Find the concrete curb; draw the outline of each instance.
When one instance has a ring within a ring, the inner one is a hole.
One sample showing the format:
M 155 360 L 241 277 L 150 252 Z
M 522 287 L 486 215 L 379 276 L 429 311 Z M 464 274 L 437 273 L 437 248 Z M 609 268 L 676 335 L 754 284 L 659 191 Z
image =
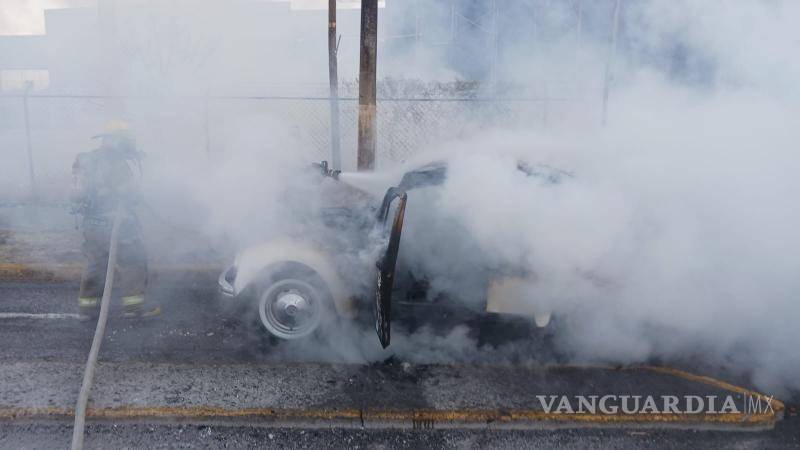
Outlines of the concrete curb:
M 762 414 L 750 415 L 738 413 L 708 414 L 616 414 L 610 415 L 549 413 L 538 410 L 406 410 L 376 409 L 288 409 L 254 408 L 231 409 L 211 406 L 183 407 L 158 407 L 137 406 L 113 408 L 90 408 L 87 413 L 87 421 L 114 421 L 179 422 L 201 424 L 236 421 L 283 427 L 335 427 L 386 429 L 390 428 L 413 429 L 531 429 L 599 427 L 608 428 L 651 428 L 716 429 L 746 431 L 757 431 L 771 429 L 780 418 L 773 414 Z M 53 408 L 13 408 L 0 408 L 0 420 L 7 421 L 27 420 L 32 421 L 44 420 L 71 421 L 75 415 L 73 409 Z
M 0 263 L 0 281 L 35 282 L 65 281 L 76 280 L 80 279 L 82 271 L 82 266 L 77 264 L 49 265 L 10 263 Z
M 87 420 L 112 422 L 129 421 L 150 423 L 181 422 L 196 424 L 209 424 L 222 422 L 287 427 L 320 427 L 430 429 L 532 429 L 597 427 L 608 428 L 645 428 L 714 429 L 746 431 L 759 431 L 773 428 L 784 417 L 785 405 L 777 399 L 710 377 L 698 375 L 667 367 L 641 366 L 618 368 L 583 366 L 557 366 L 567 368 L 633 371 L 641 370 L 677 378 L 762 400 L 769 400 L 772 409 L 755 412 L 698 413 L 692 414 L 673 412 L 646 412 L 605 414 L 596 412 L 570 413 L 544 410 L 529 406 L 521 408 L 474 407 L 430 409 L 349 405 L 344 404 L 340 407 L 320 407 L 316 406 L 285 408 L 265 406 L 238 407 L 208 404 L 176 406 L 147 403 L 134 405 L 122 404 L 88 408 Z M 44 420 L 71 421 L 75 411 L 68 407 L 0 406 L 0 421 L 39 421 Z
M 60 264 L 31 264 L 9 263 L 0 263 L 0 282 L 48 282 L 71 281 L 80 281 L 84 265 L 78 263 Z M 222 271 L 223 266 L 179 265 L 153 265 L 149 269 L 151 274 L 203 273 L 216 274 Z

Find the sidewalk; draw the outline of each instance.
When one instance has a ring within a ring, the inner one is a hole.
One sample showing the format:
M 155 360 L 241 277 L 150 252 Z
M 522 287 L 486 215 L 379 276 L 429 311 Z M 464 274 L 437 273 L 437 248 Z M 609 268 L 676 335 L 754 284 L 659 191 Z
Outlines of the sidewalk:
M 0 205 L 0 282 L 7 281 L 47 282 L 52 281 L 72 281 L 80 279 L 84 262 L 81 248 L 82 234 L 76 227 L 74 218 L 63 205 L 34 206 L 30 205 Z M 219 272 L 224 265 L 225 258 L 206 246 L 195 237 L 181 236 L 149 222 L 144 230 L 151 272 Z
M 0 229 L 0 281 L 56 281 L 80 278 L 83 262 L 83 257 L 80 250 L 80 237 L 77 231 L 73 230 L 54 231 L 21 229 L 12 230 L 6 229 Z

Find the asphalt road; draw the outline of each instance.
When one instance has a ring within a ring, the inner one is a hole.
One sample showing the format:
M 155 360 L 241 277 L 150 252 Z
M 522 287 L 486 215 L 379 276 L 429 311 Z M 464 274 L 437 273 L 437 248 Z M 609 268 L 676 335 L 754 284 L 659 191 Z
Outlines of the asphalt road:
M 207 366 L 235 372 L 274 370 L 299 367 L 285 382 L 291 386 L 293 377 L 303 376 L 309 384 L 315 376 L 331 378 L 330 372 L 346 373 L 344 384 L 331 384 L 329 379 L 315 381 L 321 386 L 328 385 L 331 398 L 341 393 L 351 400 L 378 393 L 386 404 L 400 403 L 413 406 L 423 398 L 429 403 L 438 382 L 443 387 L 457 382 L 464 369 L 454 372 L 437 363 L 483 364 L 479 369 L 468 369 L 486 379 L 501 378 L 518 369 L 557 359 L 555 355 L 530 350 L 541 343 L 510 333 L 505 341 L 477 348 L 473 330 L 461 327 L 435 332 L 425 330 L 407 335 L 398 332 L 389 351 L 378 350 L 377 339 L 367 325 L 336 337 L 331 343 L 277 345 L 251 329 L 247 322 L 220 309 L 212 293 L 203 287 L 214 281 L 197 275 L 176 280 L 154 280 L 151 298 L 163 304 L 166 313 L 157 320 L 131 322 L 112 316 L 99 359 L 105 366 L 155 364 L 167 373 L 180 372 L 180 368 Z M 773 430 L 760 432 L 692 431 L 669 429 L 567 429 L 531 431 L 441 430 L 396 430 L 300 428 L 273 428 L 257 422 L 230 422 L 208 425 L 149 422 L 137 419 L 108 423 L 91 423 L 88 429 L 87 446 L 93 448 L 209 448 L 273 447 L 290 448 L 347 447 L 386 448 L 481 448 L 485 447 L 528 448 L 625 448 L 651 446 L 668 448 L 723 447 L 752 448 L 800 448 L 800 420 L 796 417 L 797 398 L 788 399 L 786 418 Z M 39 366 L 64 371 L 63 367 L 79 367 L 86 359 L 94 327 L 68 317 L 60 319 L 18 318 L 0 320 L 0 365 L 22 372 L 29 370 L 31 380 L 48 377 L 71 385 L 77 377 L 47 373 Z M 50 284 L 0 283 L 0 312 L 29 313 L 75 313 L 76 283 Z M 10 421 L 0 422 L 0 448 L 60 448 L 70 441 L 71 424 L 57 421 Z M 142 384 L 121 387 L 111 395 L 121 401 L 141 395 Z M 472 399 L 458 399 L 476 404 L 489 401 L 489 392 L 476 388 Z M 47 381 L 52 392 L 77 392 L 77 386 L 61 388 L 56 381 Z M 0 397 L 0 406 L 14 406 L 15 399 Z M 167 374 L 150 381 L 154 384 L 166 384 Z M 319 370 L 307 370 L 307 363 L 321 364 Z M 220 381 L 220 396 L 235 397 L 224 390 Z M 296 383 L 301 391 L 308 384 Z
M 765 449 L 798 448 L 799 443 L 797 433 L 740 433 L 707 431 L 641 430 L 611 430 L 597 429 L 521 431 L 517 430 L 492 431 L 476 430 L 383 430 L 266 428 L 258 426 L 182 425 L 148 425 L 123 424 L 119 425 L 90 425 L 86 432 L 86 448 L 264 448 L 309 449 L 329 448 L 400 449 L 417 449 L 456 448 L 460 449 L 515 448 L 569 449 L 575 448 L 620 449 L 645 448 L 685 449 L 707 448 Z M 0 447 L 17 449 L 36 448 L 64 448 L 71 438 L 71 425 L 35 424 L 0 426 Z
M 499 327 L 487 325 L 498 340 L 484 345 L 477 328 L 460 325 L 453 320 L 440 327 L 416 323 L 411 333 L 401 325 L 393 324 L 392 346 L 385 350 L 381 349 L 369 318 L 356 322 L 341 322 L 321 339 L 298 342 L 276 342 L 268 338 L 253 317 L 224 306 L 208 286 L 216 286 L 216 276 L 202 273 L 152 281 L 148 298 L 162 305 L 164 312 L 160 318 L 149 320 L 124 320 L 117 302 L 113 302 L 100 361 L 139 361 L 194 364 L 316 362 L 345 363 L 372 363 L 394 358 L 419 363 L 511 363 L 527 365 L 556 362 L 557 358 L 541 340 L 526 333 L 529 328 L 512 324 Z M 83 362 L 88 352 L 94 330 L 94 323 L 81 323 L 71 318 L 56 320 L 19 317 L 0 321 L 0 339 L 7 344 L 0 347 L 0 361 L 16 361 L 43 360 L 65 362 Z M 59 313 L 77 314 L 77 283 L 0 283 L 0 312 L 35 314 Z

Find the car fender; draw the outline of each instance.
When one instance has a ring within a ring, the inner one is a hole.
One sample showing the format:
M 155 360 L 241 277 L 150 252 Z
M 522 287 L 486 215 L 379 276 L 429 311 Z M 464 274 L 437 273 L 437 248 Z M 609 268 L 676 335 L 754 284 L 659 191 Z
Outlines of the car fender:
M 291 262 L 299 263 L 309 267 L 317 273 L 325 283 L 332 297 L 335 309 L 339 315 L 349 318 L 355 317 L 356 311 L 354 299 L 349 293 L 342 279 L 337 272 L 326 251 L 318 247 L 303 241 L 286 239 L 267 242 L 249 248 L 239 253 L 236 258 L 237 275 L 233 287 L 236 295 L 242 292 L 266 270 L 284 263 Z

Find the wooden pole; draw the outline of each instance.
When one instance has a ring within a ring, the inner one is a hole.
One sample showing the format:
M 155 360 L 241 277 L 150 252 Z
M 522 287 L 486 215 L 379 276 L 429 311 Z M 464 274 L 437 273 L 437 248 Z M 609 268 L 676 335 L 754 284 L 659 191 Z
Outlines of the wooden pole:
M 357 170 L 374 170 L 376 147 L 376 68 L 377 48 L 378 0 L 361 0 L 360 61 L 359 86 L 359 109 Z
M 340 133 L 338 91 L 338 51 L 336 25 L 336 19 L 337 7 L 336 0 L 329 0 L 328 9 L 328 34 L 329 68 L 330 100 L 330 105 L 331 149 L 332 167 L 336 170 L 341 170 Z

